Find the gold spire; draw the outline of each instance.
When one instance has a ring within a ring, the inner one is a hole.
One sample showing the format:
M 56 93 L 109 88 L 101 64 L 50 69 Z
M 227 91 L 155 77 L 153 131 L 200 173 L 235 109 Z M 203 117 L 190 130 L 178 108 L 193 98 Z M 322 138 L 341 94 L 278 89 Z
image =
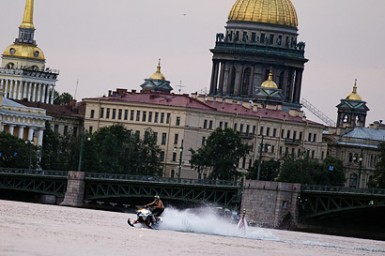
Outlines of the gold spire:
M 261 84 L 261 87 L 265 89 L 278 89 L 278 88 L 277 84 L 273 81 L 273 74 L 271 69 L 268 75 L 268 79 Z
M 361 95 L 360 97 L 357 93 L 357 79 L 355 79 L 355 83 L 354 84 L 352 93 L 351 93 L 345 98 L 348 100 L 362 101 Z
M 150 79 L 157 80 L 166 80 L 164 76 L 161 72 L 161 63 L 160 65 L 161 59 L 159 59 L 159 60 L 156 72 L 150 76 Z
M 33 29 L 35 29 L 33 22 L 34 1 L 35 0 L 26 0 L 24 15 L 20 28 Z

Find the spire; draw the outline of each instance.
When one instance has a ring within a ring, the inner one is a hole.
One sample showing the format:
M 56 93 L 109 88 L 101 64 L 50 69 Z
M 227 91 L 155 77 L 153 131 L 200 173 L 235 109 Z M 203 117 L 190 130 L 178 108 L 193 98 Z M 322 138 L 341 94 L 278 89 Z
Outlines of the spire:
M 159 59 L 156 72 L 155 73 L 151 75 L 150 79 L 157 80 L 165 80 L 165 78 L 163 74 L 161 72 L 161 59 Z
M 355 79 L 355 82 L 353 88 L 352 93 L 348 95 L 346 99 L 349 100 L 363 101 L 362 100 L 361 95 L 360 97 L 357 93 L 357 79 Z
M 24 15 L 20 28 L 29 29 L 35 29 L 34 27 L 33 20 L 34 2 L 34 0 L 26 0 Z

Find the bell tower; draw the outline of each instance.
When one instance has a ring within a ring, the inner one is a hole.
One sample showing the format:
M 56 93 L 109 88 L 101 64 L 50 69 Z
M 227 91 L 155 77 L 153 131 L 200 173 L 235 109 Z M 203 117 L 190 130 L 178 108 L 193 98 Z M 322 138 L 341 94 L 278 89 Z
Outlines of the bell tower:
M 338 112 L 337 123 L 337 128 L 346 128 L 365 127 L 367 113 L 370 109 L 366 106 L 366 102 L 362 100 L 361 96 L 358 95 L 357 90 L 357 79 L 354 84 L 352 92 L 344 99 L 341 99 L 340 105 L 337 105 Z

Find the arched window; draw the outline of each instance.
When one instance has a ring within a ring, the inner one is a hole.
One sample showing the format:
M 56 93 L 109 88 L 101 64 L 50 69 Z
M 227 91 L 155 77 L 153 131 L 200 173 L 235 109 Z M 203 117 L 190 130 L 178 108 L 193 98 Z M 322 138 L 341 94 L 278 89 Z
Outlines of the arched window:
M 246 68 L 243 73 L 242 81 L 241 94 L 242 95 L 248 95 L 248 90 L 250 82 L 251 73 L 251 69 L 250 68 Z
M 8 63 L 5 68 L 8 69 L 14 69 L 14 65 L 15 67 L 14 63 Z
M 230 76 L 231 80 L 230 78 L 230 84 L 229 93 L 230 95 L 234 95 L 235 88 L 236 72 L 236 68 L 233 66 L 231 69 Z

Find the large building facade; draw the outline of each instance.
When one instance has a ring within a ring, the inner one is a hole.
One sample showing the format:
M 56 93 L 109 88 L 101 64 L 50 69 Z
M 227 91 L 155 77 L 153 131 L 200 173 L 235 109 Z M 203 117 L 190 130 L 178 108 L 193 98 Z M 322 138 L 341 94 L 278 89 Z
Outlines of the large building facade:
M 153 132 L 162 151 L 160 157 L 163 164 L 163 175 L 168 177 L 197 178 L 203 178 L 208 175 L 210 170 L 206 170 L 202 177 L 198 177 L 198 173 L 192 169 L 189 163 L 191 156 L 189 149 L 197 149 L 203 146 L 206 140 L 216 128 L 231 128 L 241 133 L 244 142 L 250 145 L 252 150 L 246 158 L 239 160 L 238 171 L 245 172 L 261 155 L 263 160 L 281 160 L 288 154 L 298 156 L 306 154 L 313 159 L 323 159 L 327 152 L 327 145 L 322 142 L 323 125 L 307 120 L 299 110 L 284 111 L 282 106 L 261 104 L 213 97 L 201 95 L 184 95 L 158 91 L 154 87 L 153 90 L 144 90 L 140 92 L 121 89 L 111 92 L 105 97 L 84 99 L 85 109 L 84 127 L 87 131 L 92 133 L 103 127 L 120 124 L 138 134 L 143 138 L 147 132 Z M 165 80 L 164 76 L 155 78 L 151 76 L 145 83 L 162 84 L 160 80 Z

